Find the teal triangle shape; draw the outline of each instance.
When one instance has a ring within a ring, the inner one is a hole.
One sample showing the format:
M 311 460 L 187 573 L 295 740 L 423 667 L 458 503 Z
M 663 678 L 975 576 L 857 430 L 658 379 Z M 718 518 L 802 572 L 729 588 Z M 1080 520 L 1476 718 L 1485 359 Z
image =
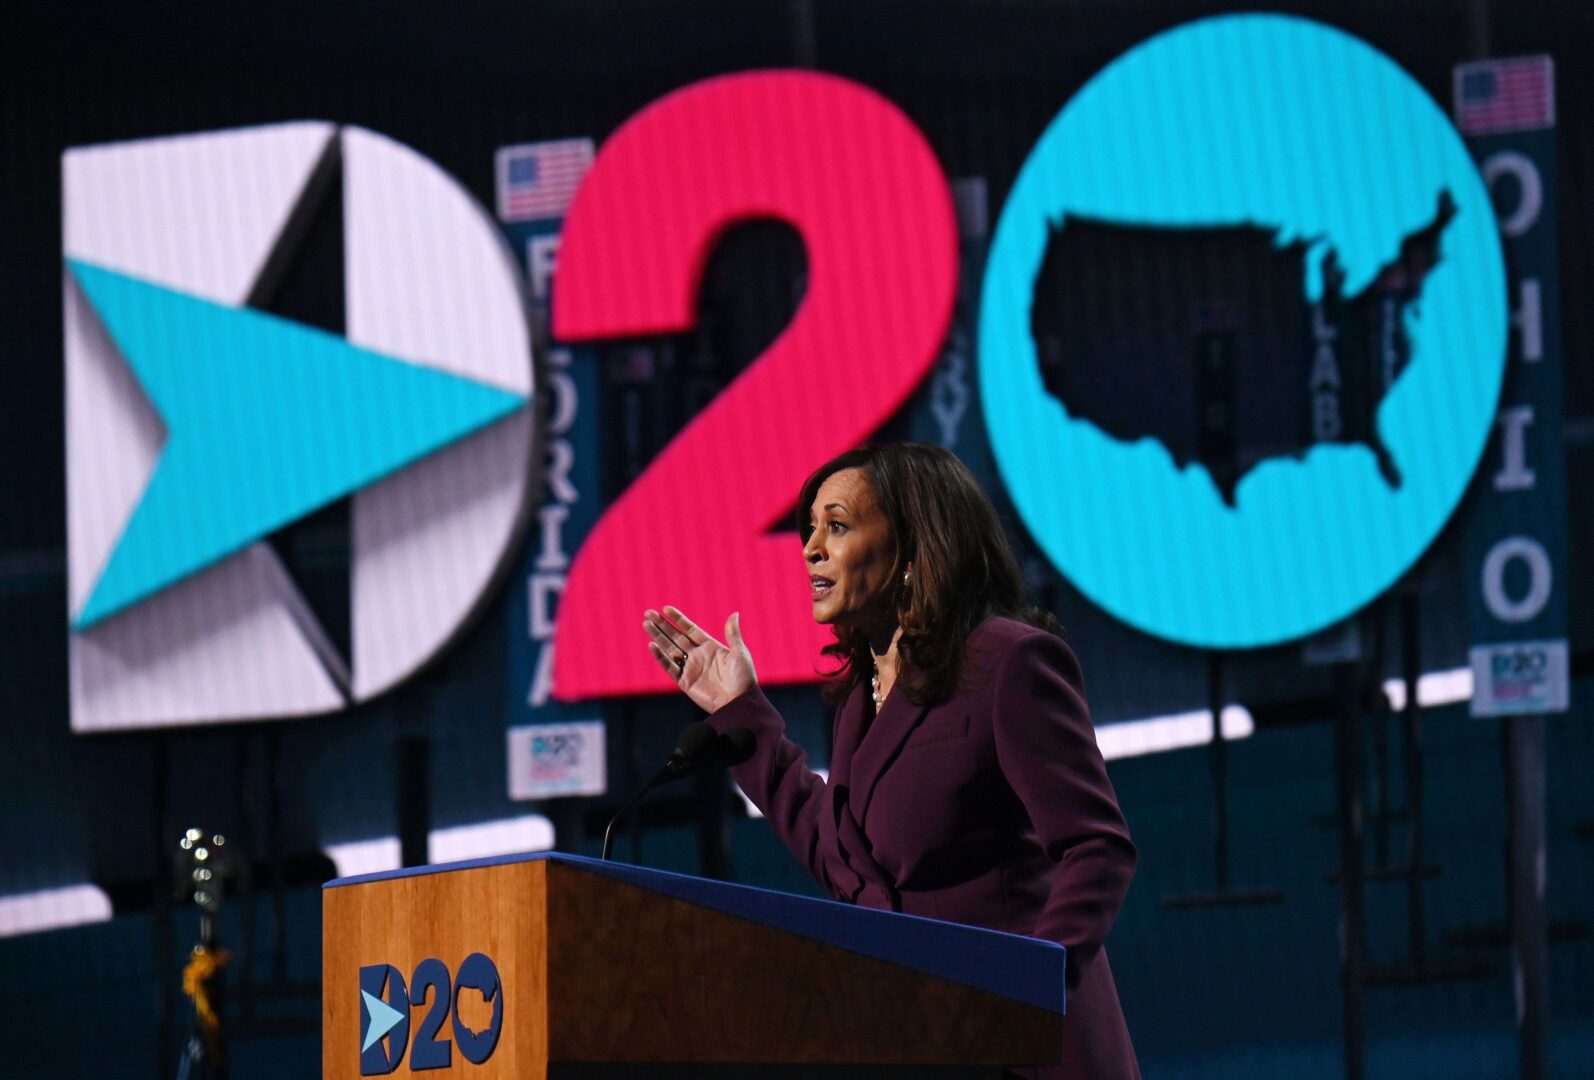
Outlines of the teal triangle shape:
M 381 999 L 362 989 L 361 993 L 369 1016 L 369 1024 L 360 1049 L 362 1054 L 387 1034 L 404 1019 L 404 1016 Z
M 355 346 L 339 336 L 256 310 L 223 305 L 84 262 L 69 259 L 70 269 L 167 427 L 168 437 L 151 478 L 75 623 L 82 630 L 203 569 L 298 518 L 351 493 L 526 406 L 524 395 Z

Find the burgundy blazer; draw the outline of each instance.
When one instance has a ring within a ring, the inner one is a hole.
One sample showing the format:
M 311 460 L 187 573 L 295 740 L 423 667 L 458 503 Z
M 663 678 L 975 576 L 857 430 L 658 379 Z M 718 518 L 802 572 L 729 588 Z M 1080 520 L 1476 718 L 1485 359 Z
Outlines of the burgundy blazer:
M 1025 1072 L 1049 1080 L 1115 1080 L 1140 1076 L 1103 945 L 1133 876 L 1137 857 L 1093 733 L 1077 659 L 1059 637 L 1014 620 L 993 617 L 976 628 L 965 649 L 960 689 L 943 702 L 918 707 L 894 690 L 873 722 L 865 686 L 857 686 L 836 714 L 834 747 L 828 781 L 808 768 L 803 750 L 786 738 L 784 721 L 756 687 L 709 716 L 715 729 L 745 726 L 757 735 L 756 753 L 733 774 L 785 844 L 837 900 L 1043 938 L 1066 945 L 1068 992 L 1064 1065 Z

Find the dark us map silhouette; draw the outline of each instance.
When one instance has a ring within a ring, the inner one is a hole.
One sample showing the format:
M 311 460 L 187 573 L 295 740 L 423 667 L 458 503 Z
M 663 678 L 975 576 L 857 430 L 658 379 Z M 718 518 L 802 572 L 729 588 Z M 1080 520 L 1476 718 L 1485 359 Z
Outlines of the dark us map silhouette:
M 1408 319 L 1419 318 L 1423 284 L 1439 258 L 1442 234 L 1456 213 L 1452 197 L 1442 191 L 1432 220 L 1389 246 L 1397 253 L 1358 294 L 1344 295 L 1345 276 L 1335 251 L 1302 239 L 1279 246 L 1276 231 L 1252 225 L 1164 228 L 1071 217 L 1061 230 L 1054 223 L 1034 290 L 1030 322 L 1045 387 L 1074 418 L 1088 421 L 1113 438 L 1128 442 L 1150 437 L 1162 443 L 1180 468 L 1195 462 L 1207 470 L 1225 503 L 1233 508 L 1237 485 L 1250 470 L 1272 458 L 1302 458 L 1314 444 L 1364 445 L 1374 456 L 1384 482 L 1398 489 L 1402 473 L 1377 431 L 1378 406 L 1412 360 Z M 1305 259 L 1317 256 L 1324 284 L 1320 302 L 1305 296 Z

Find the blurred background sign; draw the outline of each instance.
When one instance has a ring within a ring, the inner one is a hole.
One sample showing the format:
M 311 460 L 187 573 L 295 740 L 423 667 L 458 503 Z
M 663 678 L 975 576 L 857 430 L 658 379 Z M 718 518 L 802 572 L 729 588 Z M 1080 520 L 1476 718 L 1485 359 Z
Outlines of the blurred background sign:
M 1554 64 L 1548 55 L 1459 64 L 1455 72 L 1455 116 L 1494 200 L 1505 252 L 1512 327 L 1507 372 L 1493 433 L 1467 509 L 1467 569 L 1473 643 L 1468 653 L 1474 679 L 1473 716 L 1495 716 L 1566 712 L 1569 706 L 1570 660 L 1567 634 L 1566 489 L 1563 438 L 1563 368 L 1560 300 Z

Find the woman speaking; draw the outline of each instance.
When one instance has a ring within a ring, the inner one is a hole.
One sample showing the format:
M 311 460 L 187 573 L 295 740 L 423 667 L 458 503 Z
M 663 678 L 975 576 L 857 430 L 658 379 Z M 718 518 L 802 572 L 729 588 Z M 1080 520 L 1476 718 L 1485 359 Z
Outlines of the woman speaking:
M 1030 1072 L 1048 1079 L 1113 1080 L 1139 1074 L 1103 944 L 1132 879 L 1137 856 L 1094 737 L 1077 661 L 1044 613 L 1026 603 L 1019 571 L 991 505 L 971 473 L 950 452 L 922 444 L 892 444 L 845 453 L 816 470 L 801 489 L 798 512 L 815 621 L 832 626 L 836 640 L 822 651 L 839 662 L 826 696 L 838 704 L 828 781 L 811 770 L 757 683 L 754 663 L 733 613 L 722 645 L 674 607 L 645 613 L 654 659 L 720 730 L 744 725 L 757 735 L 757 751 L 733 773 L 780 838 L 830 894 L 847 902 L 1048 939 L 1067 947 L 1068 1004 L 1063 1066 Z

